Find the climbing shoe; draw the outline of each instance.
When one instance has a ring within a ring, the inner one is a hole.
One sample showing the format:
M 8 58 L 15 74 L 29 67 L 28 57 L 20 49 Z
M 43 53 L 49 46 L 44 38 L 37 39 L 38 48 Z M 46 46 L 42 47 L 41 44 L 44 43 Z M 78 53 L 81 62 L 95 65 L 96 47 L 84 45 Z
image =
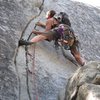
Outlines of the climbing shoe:
M 22 39 L 20 40 L 19 41 L 19 46 L 26 45 L 30 45 L 34 43 L 24 40 Z

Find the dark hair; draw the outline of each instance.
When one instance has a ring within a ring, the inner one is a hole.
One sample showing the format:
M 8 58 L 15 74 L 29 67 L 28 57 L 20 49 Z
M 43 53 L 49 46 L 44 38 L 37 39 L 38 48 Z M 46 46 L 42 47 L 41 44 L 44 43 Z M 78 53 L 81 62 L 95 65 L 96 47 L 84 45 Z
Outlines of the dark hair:
M 50 17 L 53 17 L 56 13 L 54 10 L 50 10 Z
M 71 28 L 71 23 L 69 19 L 67 14 L 64 12 L 60 12 L 60 14 L 62 17 L 62 23 L 65 24 L 69 25 Z

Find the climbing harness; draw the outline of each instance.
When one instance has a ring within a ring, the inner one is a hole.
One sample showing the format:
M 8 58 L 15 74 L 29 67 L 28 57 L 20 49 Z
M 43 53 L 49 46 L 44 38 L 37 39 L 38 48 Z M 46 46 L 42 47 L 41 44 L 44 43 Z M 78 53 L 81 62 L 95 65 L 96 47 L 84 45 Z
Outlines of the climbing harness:
M 64 57 L 70 61 L 77 66 L 78 66 L 77 62 L 73 60 L 70 56 L 66 55 L 65 50 L 64 52 L 64 48 L 66 50 L 70 50 L 71 46 L 75 45 L 78 49 L 76 41 L 76 37 L 75 37 L 73 29 L 67 25 L 63 24 L 61 24 L 56 28 L 54 29 L 55 33 L 55 46 L 58 46 L 56 47 L 60 46 L 61 48 L 62 53 Z M 63 43 L 63 41 L 67 41 L 67 43 Z M 60 38 L 60 42 L 59 40 Z
M 54 29 L 55 33 L 55 45 L 57 45 L 57 43 L 59 40 L 60 38 L 60 42 L 61 41 L 63 46 L 65 50 L 69 50 L 70 48 L 74 43 L 75 37 L 74 39 L 75 36 L 72 29 L 67 25 L 63 24 L 61 24 L 56 28 Z M 63 42 L 66 41 L 67 41 L 67 43 Z

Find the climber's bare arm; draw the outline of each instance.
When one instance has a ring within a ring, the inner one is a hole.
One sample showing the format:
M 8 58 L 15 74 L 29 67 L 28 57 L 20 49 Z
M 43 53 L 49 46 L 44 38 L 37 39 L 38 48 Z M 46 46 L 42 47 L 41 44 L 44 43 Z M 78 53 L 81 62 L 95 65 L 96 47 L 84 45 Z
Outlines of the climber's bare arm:
M 39 26 L 43 27 L 44 29 L 46 26 L 46 24 L 41 22 L 37 22 L 36 25 Z
M 32 33 L 37 34 L 42 34 L 47 32 L 51 30 L 52 24 L 52 23 L 49 19 L 46 23 L 46 27 L 44 32 L 33 30 Z

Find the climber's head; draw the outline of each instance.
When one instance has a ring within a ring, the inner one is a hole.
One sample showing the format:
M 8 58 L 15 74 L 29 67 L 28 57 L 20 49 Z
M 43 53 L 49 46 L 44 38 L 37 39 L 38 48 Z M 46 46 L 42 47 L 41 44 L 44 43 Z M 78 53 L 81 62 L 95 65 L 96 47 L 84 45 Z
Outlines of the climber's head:
M 57 13 L 53 10 L 49 10 L 48 12 L 47 10 L 46 17 L 47 19 L 51 18 Z

